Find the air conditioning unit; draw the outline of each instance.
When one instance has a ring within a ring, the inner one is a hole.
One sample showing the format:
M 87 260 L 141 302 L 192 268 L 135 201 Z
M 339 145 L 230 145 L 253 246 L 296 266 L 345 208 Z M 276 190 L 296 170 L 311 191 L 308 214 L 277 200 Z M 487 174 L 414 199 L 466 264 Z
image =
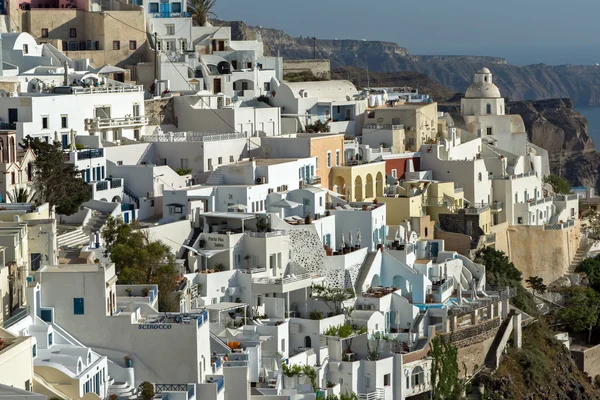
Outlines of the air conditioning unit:
M 257 177 L 256 180 L 256 184 L 265 184 L 266 182 L 266 177 Z

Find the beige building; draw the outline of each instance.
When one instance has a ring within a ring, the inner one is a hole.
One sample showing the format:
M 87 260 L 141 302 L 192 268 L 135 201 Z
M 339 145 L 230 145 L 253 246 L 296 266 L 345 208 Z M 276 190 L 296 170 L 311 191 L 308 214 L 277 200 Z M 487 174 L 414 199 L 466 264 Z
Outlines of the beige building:
M 122 67 L 133 65 L 145 60 L 148 52 L 143 9 L 137 6 L 123 4 L 121 8 L 132 8 L 128 10 L 93 12 L 78 9 L 40 8 L 33 8 L 29 10 L 16 9 L 11 6 L 10 13 L 18 30 L 30 33 L 38 43 L 49 43 L 53 45 L 71 59 L 89 59 L 91 64 L 97 68 L 105 64 L 115 65 Z
M 389 137 L 394 139 L 390 143 L 386 143 L 386 147 L 391 147 L 405 151 L 418 151 L 422 144 L 435 139 L 438 135 L 439 129 L 438 122 L 437 103 L 411 103 L 403 104 L 393 107 L 385 107 L 366 109 L 363 128 L 363 142 L 366 136 L 389 131 Z M 404 145 L 399 144 L 404 140 Z
M 28 391 L 33 391 L 34 387 L 33 348 L 33 342 L 32 337 L 16 336 L 0 327 L 0 380 L 2 384 L 11 387 Z M 16 396 L 11 398 L 21 398 Z
M 378 197 L 384 196 L 385 172 L 385 162 L 373 162 L 369 163 L 333 167 L 330 180 L 330 189 L 340 194 L 345 196 L 345 200 L 349 202 L 360 202 L 371 201 Z

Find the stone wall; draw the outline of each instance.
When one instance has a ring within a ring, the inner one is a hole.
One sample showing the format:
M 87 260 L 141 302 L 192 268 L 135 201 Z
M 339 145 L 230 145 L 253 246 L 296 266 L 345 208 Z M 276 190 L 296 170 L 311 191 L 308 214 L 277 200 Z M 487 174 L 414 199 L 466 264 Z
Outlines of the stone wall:
M 593 347 L 585 349 L 577 350 L 571 350 L 571 354 L 576 364 L 579 369 L 593 378 L 598 375 L 600 375 L 600 345 L 598 345 Z
M 148 125 L 151 126 L 166 124 L 164 125 L 177 125 L 174 112 L 173 98 L 165 98 L 163 99 L 153 99 L 145 101 L 145 115 L 149 120 Z
M 508 254 L 511 260 L 523 274 L 523 280 L 533 276 L 542 277 L 547 284 L 561 277 L 567 272 L 571 262 L 579 246 L 580 232 L 580 224 L 578 220 L 574 227 L 561 230 L 548 230 L 544 231 L 542 226 L 523 226 L 517 225 L 511 226 L 507 229 L 508 245 Z
M 460 233 L 447 232 L 436 228 L 434 238 L 444 240 L 445 244 L 444 245 L 445 250 L 450 251 L 455 251 L 460 254 L 465 255 L 470 248 L 471 244 L 471 237 Z
M 496 329 L 481 336 L 481 340 L 465 347 L 458 348 L 457 360 L 460 368 L 459 376 L 461 377 L 465 376 L 465 371 L 468 376 L 472 375 L 476 367 L 481 367 L 485 364 L 485 360 L 494 340 L 497 330 Z
M 460 349 L 479 343 L 495 336 L 501 323 L 501 319 L 497 317 L 490 320 L 481 322 L 473 326 L 456 330 L 451 333 L 447 333 L 439 335 L 445 340 L 450 340 L 453 345 Z
M 289 74 L 295 74 L 305 72 L 310 72 L 317 77 L 325 79 L 330 79 L 330 59 L 305 59 L 303 60 L 284 60 L 283 69 L 284 75 Z

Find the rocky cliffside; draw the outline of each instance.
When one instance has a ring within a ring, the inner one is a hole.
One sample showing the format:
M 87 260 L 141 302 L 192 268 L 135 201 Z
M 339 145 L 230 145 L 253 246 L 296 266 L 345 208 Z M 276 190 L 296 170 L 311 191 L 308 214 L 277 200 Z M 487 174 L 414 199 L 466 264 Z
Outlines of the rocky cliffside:
M 365 68 L 367 64 L 371 71 L 382 72 L 413 71 L 428 75 L 443 85 L 457 92 L 464 92 L 472 80 L 474 71 L 483 66 L 491 68 L 494 73 L 494 79 L 504 94 L 512 100 L 560 98 L 571 98 L 575 104 L 586 105 L 600 104 L 600 66 L 550 66 L 539 64 L 520 67 L 507 64 L 505 59 L 494 57 L 464 56 L 430 56 L 410 55 L 407 50 L 392 42 L 349 40 L 323 40 L 319 39 L 316 46 L 318 58 L 330 58 L 332 68 L 353 67 Z M 313 40 L 309 38 L 295 38 L 280 30 L 257 27 L 251 27 L 240 21 L 217 21 L 217 23 L 230 26 L 235 39 L 255 39 L 257 31 L 261 33 L 263 41 L 268 52 L 273 55 L 278 54 L 288 59 L 313 58 Z

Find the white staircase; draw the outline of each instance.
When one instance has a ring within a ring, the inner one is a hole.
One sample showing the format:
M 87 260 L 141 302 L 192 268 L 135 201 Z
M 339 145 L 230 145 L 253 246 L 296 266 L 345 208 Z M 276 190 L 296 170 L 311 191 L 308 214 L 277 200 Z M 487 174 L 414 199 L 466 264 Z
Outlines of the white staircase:
M 108 392 L 110 394 L 116 394 L 118 397 L 118 399 L 138 399 L 137 392 L 137 387 L 131 385 L 125 382 L 115 382 L 113 378 L 109 376 L 108 383 L 109 387 Z
M 62 234 L 57 237 L 57 240 L 59 248 L 71 248 L 83 245 L 89 243 L 89 235 L 85 234 L 82 228 L 80 227 Z
M 100 231 L 103 226 L 108 218 L 106 214 L 101 213 L 97 211 L 93 211 L 91 217 L 83 228 L 83 232 L 88 234 L 88 238 L 90 233 L 94 233 Z
M 205 184 L 208 185 L 217 185 L 221 184 L 223 180 L 223 176 L 221 172 L 219 171 L 213 171 L 207 180 Z

